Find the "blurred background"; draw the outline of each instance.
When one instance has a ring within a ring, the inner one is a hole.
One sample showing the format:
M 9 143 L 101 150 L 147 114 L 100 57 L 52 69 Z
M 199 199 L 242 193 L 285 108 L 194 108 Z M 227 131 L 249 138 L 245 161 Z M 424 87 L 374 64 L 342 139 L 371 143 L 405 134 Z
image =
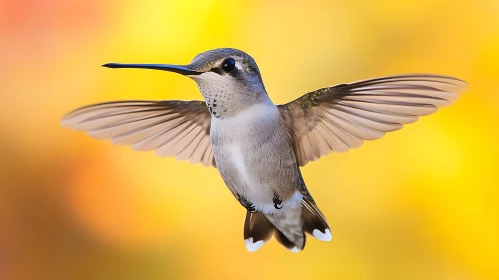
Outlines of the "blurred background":
M 0 279 L 370 279 L 499 279 L 499 174 L 498 170 L 499 72 L 499 1 L 478 1 L 270 1 L 160 0 L 126 1 L 1 0 L 0 11 Z M 152 152 L 140 152 L 94 139 L 59 125 L 61 116 L 74 108 L 97 102 L 125 99 L 201 99 L 193 80 L 160 71 L 112 70 L 100 67 L 105 62 L 187 63 L 199 52 L 220 47 L 234 47 L 246 51 L 257 60 L 270 96 L 277 103 L 284 103 L 317 88 L 383 75 L 420 72 L 453 75 L 471 84 L 457 102 L 398 131 L 344 154 L 332 154 L 302 169 L 306 183 L 333 229 L 333 241 L 326 244 L 310 237 L 305 251 L 295 255 L 272 241 L 255 253 L 246 252 L 242 232 L 245 210 L 235 201 L 215 169 L 159 157 Z

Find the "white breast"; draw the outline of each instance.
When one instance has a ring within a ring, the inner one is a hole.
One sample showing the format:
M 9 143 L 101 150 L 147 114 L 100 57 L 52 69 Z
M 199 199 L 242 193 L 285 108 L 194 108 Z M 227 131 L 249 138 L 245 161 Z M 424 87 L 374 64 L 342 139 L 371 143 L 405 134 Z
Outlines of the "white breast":
M 240 146 L 235 143 L 227 145 L 229 154 L 230 152 L 232 162 L 235 167 L 236 168 L 238 173 L 242 178 L 247 185 L 252 185 L 248 171 L 245 161 L 243 152 L 242 151 Z
M 246 128 L 250 128 L 254 126 L 263 126 L 267 123 L 272 122 L 277 120 L 279 113 L 278 108 L 273 104 L 269 101 L 268 103 L 261 103 L 253 105 L 233 116 L 222 118 L 212 118 L 211 127 L 211 131 L 217 134 L 236 133 L 237 131 L 241 132 L 238 134 L 244 134 Z
M 229 166 L 235 169 L 236 175 L 245 184 L 244 188 L 252 188 L 254 185 L 254 176 L 258 176 L 258 174 L 251 174 L 254 169 L 249 166 L 248 157 L 260 151 L 255 147 L 266 130 L 270 129 L 269 124 L 278 120 L 279 113 L 277 108 L 272 104 L 256 104 L 242 111 L 238 114 L 234 116 L 223 118 L 212 118 L 211 131 L 211 136 L 213 149 L 216 161 L 222 176 L 228 176 L 224 171 L 224 167 Z M 218 156 L 223 154 L 223 158 Z

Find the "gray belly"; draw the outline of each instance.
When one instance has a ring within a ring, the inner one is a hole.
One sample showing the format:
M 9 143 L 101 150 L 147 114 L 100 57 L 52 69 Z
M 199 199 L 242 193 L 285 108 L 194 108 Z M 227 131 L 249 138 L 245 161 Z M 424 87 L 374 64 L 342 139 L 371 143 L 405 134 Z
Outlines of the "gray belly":
M 241 196 L 254 204 L 257 209 L 266 207 L 273 204 L 272 200 L 275 194 L 279 195 L 283 201 L 291 197 L 297 191 L 298 169 L 290 136 L 284 127 L 277 122 L 266 119 L 266 125 L 255 123 L 249 123 L 236 129 L 215 127 L 212 131 L 211 140 L 217 167 L 225 183 L 235 196 Z

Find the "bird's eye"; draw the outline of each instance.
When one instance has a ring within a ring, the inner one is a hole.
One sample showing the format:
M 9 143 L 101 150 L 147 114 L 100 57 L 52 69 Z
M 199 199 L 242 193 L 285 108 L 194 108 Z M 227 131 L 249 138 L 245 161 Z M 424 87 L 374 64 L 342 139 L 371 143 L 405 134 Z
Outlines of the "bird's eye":
M 227 73 L 231 72 L 235 67 L 235 60 L 232 58 L 228 58 L 223 61 L 221 66 L 222 66 L 223 71 Z

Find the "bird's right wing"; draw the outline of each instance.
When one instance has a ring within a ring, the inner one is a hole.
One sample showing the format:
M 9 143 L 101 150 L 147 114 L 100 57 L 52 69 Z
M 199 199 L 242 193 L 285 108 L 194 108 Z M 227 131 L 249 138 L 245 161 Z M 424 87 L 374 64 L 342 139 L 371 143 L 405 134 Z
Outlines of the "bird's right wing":
M 118 101 L 91 105 L 74 110 L 63 117 L 62 124 L 78 130 L 87 131 L 90 136 L 100 139 L 111 139 L 112 144 L 131 145 L 133 149 L 146 151 L 153 150 L 160 156 L 173 156 L 180 160 L 188 160 L 192 163 L 201 163 L 206 166 L 216 166 L 209 137 L 210 133 L 211 116 L 204 101 Z
M 419 116 L 426 115 L 437 111 L 437 106 L 447 105 L 456 98 L 458 93 L 466 87 L 466 83 L 461 80 L 452 77 L 426 74 L 411 74 L 405 75 L 391 76 L 338 85 L 317 90 L 306 94 L 291 102 L 278 106 L 290 130 L 294 142 L 296 154 L 300 167 L 333 151 L 339 152 L 346 151 L 350 148 L 359 147 L 364 140 L 370 140 L 380 138 L 387 132 L 400 129 L 405 124 L 416 121 Z

